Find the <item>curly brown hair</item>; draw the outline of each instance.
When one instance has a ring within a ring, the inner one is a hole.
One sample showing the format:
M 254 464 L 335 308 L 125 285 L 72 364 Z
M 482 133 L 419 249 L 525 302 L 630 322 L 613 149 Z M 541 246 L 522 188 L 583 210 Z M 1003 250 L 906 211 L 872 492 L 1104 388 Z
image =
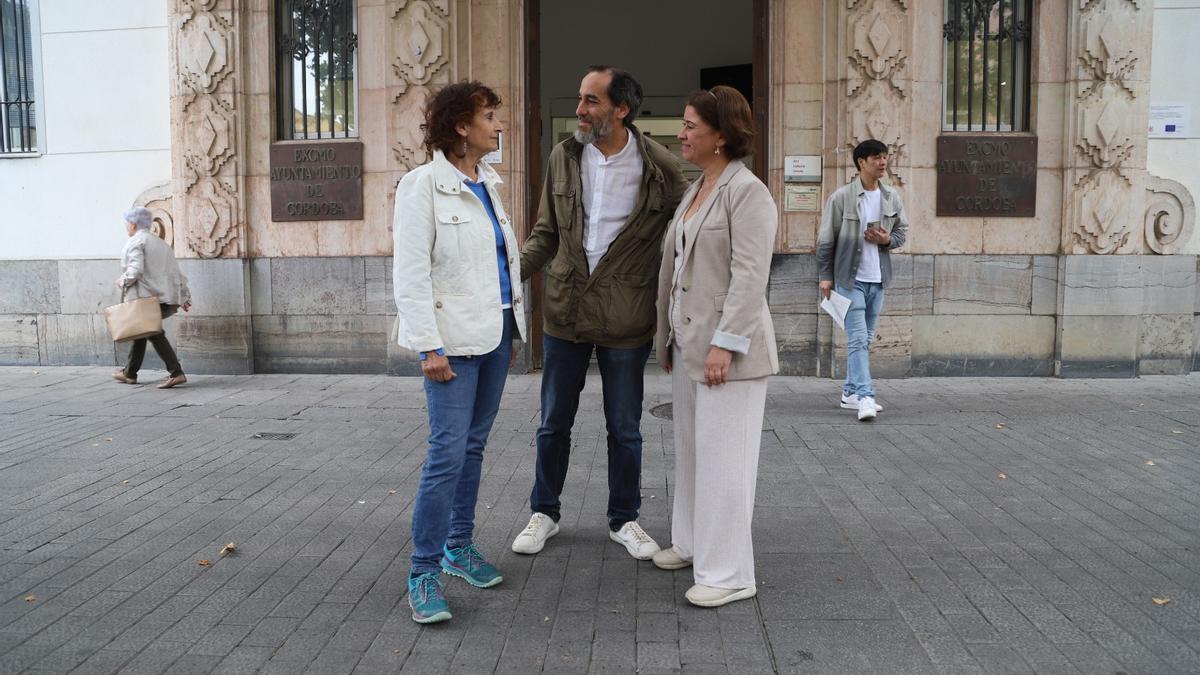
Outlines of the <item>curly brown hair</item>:
M 701 90 L 690 94 L 685 104 L 691 106 L 706 123 L 721 134 L 727 142 L 723 149 L 731 159 L 741 159 L 751 152 L 755 133 L 753 113 L 744 96 L 736 89 L 722 84 L 709 90 Z
M 461 138 L 456 130 L 459 124 L 469 124 L 480 109 L 495 108 L 501 106 L 501 99 L 492 89 L 477 81 L 464 81 L 444 86 L 428 103 L 425 112 L 425 120 L 422 126 L 425 136 L 423 141 L 427 151 L 431 154 L 436 150 L 463 156 L 459 151 Z

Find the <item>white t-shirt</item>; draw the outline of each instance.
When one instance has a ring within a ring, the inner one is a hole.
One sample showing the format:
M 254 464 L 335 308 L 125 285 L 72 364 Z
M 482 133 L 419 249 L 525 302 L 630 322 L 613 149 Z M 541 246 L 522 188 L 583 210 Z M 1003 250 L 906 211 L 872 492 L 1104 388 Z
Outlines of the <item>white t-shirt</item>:
M 583 243 L 589 267 L 589 273 L 593 271 L 612 243 L 622 230 L 635 205 L 643 173 L 643 162 L 632 131 L 626 129 L 628 135 L 625 147 L 619 152 L 607 158 L 592 144 L 588 144 L 583 148 L 582 167 L 582 198 L 585 217 Z
M 882 281 L 880 267 L 879 246 L 863 239 L 862 253 L 857 270 L 856 280 L 865 282 L 878 283 Z M 864 236 L 869 223 L 881 223 L 881 193 L 878 187 L 872 191 L 865 191 L 860 206 L 860 236 Z

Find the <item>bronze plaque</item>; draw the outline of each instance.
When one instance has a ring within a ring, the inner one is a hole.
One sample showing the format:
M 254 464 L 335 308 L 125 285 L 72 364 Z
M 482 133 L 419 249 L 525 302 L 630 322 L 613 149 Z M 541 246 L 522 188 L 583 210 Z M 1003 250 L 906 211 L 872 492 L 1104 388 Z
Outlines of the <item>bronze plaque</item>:
M 1035 216 L 1037 167 L 1037 138 L 1028 136 L 939 136 L 937 144 L 937 191 L 936 216 L 997 217 L 1030 217 Z
M 304 142 L 271 144 L 270 151 L 271 219 L 276 221 L 359 220 L 363 218 L 363 146 L 361 142 Z

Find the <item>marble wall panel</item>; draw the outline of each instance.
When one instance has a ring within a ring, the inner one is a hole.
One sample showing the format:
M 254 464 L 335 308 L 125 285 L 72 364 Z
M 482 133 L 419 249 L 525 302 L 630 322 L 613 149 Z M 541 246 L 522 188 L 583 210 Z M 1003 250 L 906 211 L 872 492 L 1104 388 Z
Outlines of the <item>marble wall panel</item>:
M 1029 314 L 1031 304 L 1033 268 L 1030 256 L 937 256 L 934 268 L 934 314 L 960 314 L 969 315 L 992 314 Z
M 1141 320 L 1141 334 L 1139 350 L 1138 374 L 1184 374 L 1191 370 L 1194 354 L 1195 324 L 1195 315 L 1190 313 L 1171 315 L 1142 315 Z
M 928 315 L 933 313 L 934 293 L 934 273 L 936 256 L 930 255 L 913 255 L 912 260 L 913 267 L 912 306 L 912 315 Z
M 119 260 L 109 259 L 107 260 L 57 260 L 58 269 L 59 311 L 65 314 L 88 314 L 101 312 L 103 308 L 116 304 L 120 301 L 120 293 L 116 287 L 115 280 L 123 274 Z
M 933 315 L 913 317 L 912 346 L 913 374 L 929 376 L 1043 376 L 1053 374 L 1056 323 L 1054 317 L 980 315 Z
M 179 261 L 181 270 L 188 278 L 188 282 L 192 297 L 192 307 L 186 316 L 234 316 L 250 314 L 249 283 L 249 260 L 234 258 L 226 259 L 185 259 Z
M 0 365 L 36 365 L 40 364 L 38 316 L 34 315 L 13 315 L 0 315 Z
M 366 313 L 390 315 L 397 313 L 393 289 L 392 262 L 392 257 L 367 257 L 364 262 L 365 274 Z
M 257 316 L 253 317 L 254 371 L 264 373 L 282 372 L 303 373 L 383 373 L 387 371 L 389 333 L 394 320 L 391 316 L 358 314 L 351 315 L 277 315 Z
M 1030 314 L 1041 316 L 1055 315 L 1057 311 L 1058 289 L 1058 256 L 1033 256 L 1031 299 Z
M 1143 294 L 1140 256 L 1124 255 L 1068 255 L 1060 258 L 1059 274 L 1063 297 L 1061 313 L 1065 316 L 1135 316 L 1141 313 Z
M 1137 375 L 1137 362 L 1141 331 L 1141 316 L 1081 316 L 1070 315 L 1059 317 L 1060 345 L 1058 355 L 1060 377 L 1132 377 Z
M 273 313 L 279 315 L 359 315 L 365 313 L 366 299 L 365 263 L 362 257 L 342 257 L 338 258 L 274 258 L 271 264 L 271 289 Z
M 776 254 L 772 260 L 768 292 L 768 301 L 773 313 L 816 313 L 818 309 L 818 272 L 815 256 L 811 254 Z
M 40 362 L 45 365 L 111 365 L 115 363 L 116 348 L 109 334 L 104 318 L 99 314 L 48 314 L 39 317 Z M 122 343 L 121 351 L 127 351 L 126 343 Z
M 0 260 L 0 314 L 56 314 L 60 312 L 59 274 L 57 261 L 52 260 Z
M 776 337 L 780 366 L 780 373 L 784 375 L 813 376 L 817 374 L 818 364 L 818 346 L 817 333 L 819 316 L 813 313 L 780 313 L 772 311 L 772 316 Z
M 1184 255 L 1147 255 L 1141 257 L 1142 275 L 1141 279 L 1143 296 L 1142 313 L 1148 315 L 1193 313 L 1197 285 L 1196 256 Z
M 251 317 L 244 315 L 229 316 L 194 316 L 181 317 L 175 324 L 175 347 L 185 372 L 201 374 L 249 374 L 253 371 Z
M 270 258 L 255 258 L 250 261 L 250 274 L 251 314 L 259 315 L 273 313 L 272 294 L 271 284 L 272 280 Z

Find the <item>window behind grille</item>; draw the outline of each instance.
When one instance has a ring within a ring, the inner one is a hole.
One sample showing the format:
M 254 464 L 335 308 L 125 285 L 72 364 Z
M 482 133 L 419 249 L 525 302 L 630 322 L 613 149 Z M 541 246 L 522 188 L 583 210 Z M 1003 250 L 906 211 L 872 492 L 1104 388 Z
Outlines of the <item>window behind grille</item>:
M 30 26 L 32 9 L 28 0 L 0 0 L 0 155 L 32 153 L 38 151 L 35 99 L 35 88 L 32 38 Z
M 357 114 L 356 59 L 357 42 L 354 0 L 278 0 L 275 4 L 277 139 L 284 140 L 350 138 L 358 136 Z
M 943 27 L 945 65 L 943 130 L 950 131 L 1022 132 L 1029 131 L 1032 0 L 945 0 L 945 16 L 947 20 Z

